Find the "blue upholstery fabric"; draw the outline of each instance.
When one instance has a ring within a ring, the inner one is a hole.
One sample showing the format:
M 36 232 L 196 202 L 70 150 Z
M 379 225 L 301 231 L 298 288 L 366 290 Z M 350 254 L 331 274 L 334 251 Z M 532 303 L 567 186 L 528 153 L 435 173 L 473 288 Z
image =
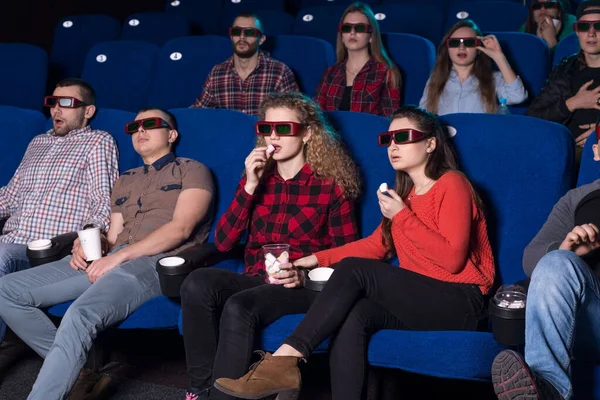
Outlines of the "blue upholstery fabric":
M 412 34 L 394 33 L 383 34 L 382 40 L 389 54 L 400 70 L 402 75 L 402 81 L 401 104 L 411 104 L 418 105 L 424 91 L 426 83 L 435 65 L 436 53 L 434 45 L 427 39 Z
M 222 5 L 220 1 L 177 0 L 165 0 L 165 12 L 178 14 L 184 16 L 190 21 L 193 34 L 226 34 L 226 31 L 222 31 L 221 26 Z
M 581 49 L 578 37 L 576 33 L 571 33 L 559 42 L 556 46 L 554 52 L 553 63 L 552 68 L 559 64 L 562 59 L 567 56 L 571 55 L 580 51 Z
M 337 34 L 337 28 L 340 18 L 347 6 L 340 5 L 326 5 L 328 6 L 307 7 L 299 11 L 296 17 L 293 31 L 294 35 L 310 36 L 319 38 L 330 42 L 335 49 Z
M 353 0 L 300 0 L 300 6 L 303 8 L 319 6 L 330 6 L 332 5 L 346 7 L 350 4 L 354 2 Z M 365 0 L 364 3 L 372 5 L 378 2 L 377 0 Z M 338 18 L 342 15 L 339 13 Z
M 202 92 L 205 79 L 215 64 L 222 62 L 231 56 L 232 52 L 231 43 L 227 37 L 207 35 L 176 38 L 166 43 L 160 50 L 157 57 L 156 70 L 148 101 L 148 105 L 164 108 L 178 108 L 189 107 Z
M 265 50 L 269 51 L 272 57 L 286 64 L 293 72 L 301 90 L 311 96 L 315 93 L 315 90 L 326 68 L 334 63 L 335 59 L 334 49 L 331 44 L 321 39 L 301 36 L 272 36 L 267 39 L 264 46 Z M 302 48 L 302 52 L 297 50 Z
M 593 156 L 593 151 L 592 146 L 597 143 L 593 134 L 592 134 L 586 142 L 582 155 L 579 172 L 577 183 L 578 187 L 592 182 L 600 178 L 600 162 L 594 161 Z
M 398 4 L 389 4 L 373 5 L 373 11 L 378 20 L 381 32 L 388 33 L 409 33 L 414 35 L 418 35 L 429 40 L 437 46 L 445 32 L 442 31 L 444 24 L 444 15 L 442 7 L 427 3 L 416 2 L 412 3 L 405 2 Z M 408 50 L 405 55 L 411 53 Z
M 295 18 L 291 15 L 281 10 L 265 9 L 253 10 L 252 12 L 256 14 L 262 19 L 264 32 L 267 37 L 275 35 L 291 35 Z M 221 31 L 225 34 L 239 13 L 234 6 L 229 8 L 226 7 L 223 14 L 222 21 L 222 27 Z
M 264 329 L 260 339 L 260 348 L 265 351 L 274 352 L 293 331 L 300 322 L 304 316 L 304 314 L 292 314 L 282 317 Z M 330 339 L 328 338 L 315 349 L 315 353 L 326 353 L 330 344 Z
M 2 121 L 0 128 L 0 136 L 2 139 L 2 156 L 0 159 L 0 187 L 5 185 L 9 182 L 20 163 L 29 143 L 33 137 L 44 132 L 45 124 L 45 118 L 43 114 L 38 111 L 24 109 L 8 106 L 0 106 L 0 121 Z
M 141 40 L 161 46 L 171 39 L 190 35 L 190 23 L 186 17 L 175 13 L 149 12 L 145 13 L 137 13 L 130 16 L 124 22 L 121 35 L 121 40 Z
M 376 193 L 381 183 L 386 182 L 390 187 L 394 186 L 395 174 L 389 162 L 386 148 L 377 146 L 377 135 L 388 130 L 390 120 L 386 118 L 364 113 L 337 111 L 328 114 L 332 124 L 341 135 L 351 154 L 361 171 L 363 184 L 359 206 L 357 209 L 360 233 L 362 237 L 370 235 L 380 223 L 382 218 Z
M 549 50 L 545 42 L 537 36 L 525 33 L 515 32 L 494 32 L 509 62 L 516 74 L 520 76 L 529 94 L 529 99 L 521 105 L 510 106 L 512 113 L 525 114 L 526 109 L 531 100 L 539 94 L 548 77 L 550 66 L 550 59 Z
M 91 47 L 100 42 L 116 40 L 119 36 L 121 28 L 120 22 L 116 19 L 110 16 L 104 15 L 79 15 L 77 16 L 69 16 L 61 19 L 56 26 L 54 31 L 53 44 L 50 59 L 50 67 L 55 77 L 61 79 L 72 77 L 80 77 L 86 56 Z
M 463 19 L 468 18 L 474 20 L 483 32 L 498 31 L 509 31 L 516 32 L 527 18 L 528 9 L 522 3 L 503 1 L 481 1 L 470 1 L 458 2 L 448 5 L 448 10 L 446 14 L 446 22 L 444 32 L 450 29 L 456 23 Z
M 157 53 L 159 49 L 156 45 L 140 41 L 113 41 L 96 44 L 88 53 L 83 70 L 82 77 L 95 88 L 98 107 L 117 109 L 135 112 L 142 108 L 146 107 L 151 84 L 154 74 Z
M 179 304 L 171 300 L 164 296 L 159 296 L 148 301 L 135 311 L 125 320 L 115 326 L 120 329 L 174 329 L 178 327 L 178 319 L 181 308 Z M 63 317 L 69 306 L 74 302 L 70 302 L 62 303 L 49 308 L 48 313 L 54 316 Z
M 450 125 L 456 128 L 458 132 L 454 139 L 461 168 L 472 181 L 485 205 L 490 240 L 496 257 L 499 282 L 512 283 L 525 278 L 521 261 L 523 250 L 542 226 L 554 205 L 572 186 L 573 144 L 572 136 L 565 126 L 551 122 L 522 116 L 508 116 L 489 114 L 452 114 L 442 118 Z
M 375 334 L 370 341 L 368 353 L 369 364 L 376 366 L 401 369 L 406 371 L 444 378 L 480 381 L 490 381 L 491 365 L 495 356 L 506 348 L 494 340 L 491 333 L 481 332 L 453 331 L 406 331 L 382 330 Z
M 208 240 L 213 241 L 215 224 L 228 207 L 232 200 L 239 181 L 244 170 L 244 160 L 253 148 L 255 143 L 254 124 L 258 118 L 235 111 L 214 109 L 177 109 L 172 111 L 178 121 L 181 136 L 176 151 L 177 155 L 195 159 L 203 163 L 212 170 L 215 179 L 217 191 L 217 205 L 215 223 Z
M 266 10 L 283 11 L 285 8 L 285 0 L 224 0 L 224 12 L 229 13 L 241 13 L 254 12 L 262 9 Z
M 124 132 L 124 128 L 125 124 L 134 120 L 136 115 L 135 113 L 120 110 L 104 109 L 98 109 L 93 119 L 90 124 L 93 129 L 97 129 L 105 131 L 111 134 L 115 140 L 117 144 L 119 152 L 119 169 L 120 173 L 124 172 L 128 170 L 142 165 L 142 160 L 133 148 L 131 136 Z M 46 123 L 46 130 L 52 129 L 52 120 L 50 117 Z
M 41 48 L 29 44 L 19 43 L 0 43 L 0 64 L 2 67 L 2 73 L 0 76 L 0 105 L 7 105 L 17 107 L 37 110 L 41 110 L 43 105 L 43 98 L 45 94 L 48 64 L 48 57 L 46 52 Z

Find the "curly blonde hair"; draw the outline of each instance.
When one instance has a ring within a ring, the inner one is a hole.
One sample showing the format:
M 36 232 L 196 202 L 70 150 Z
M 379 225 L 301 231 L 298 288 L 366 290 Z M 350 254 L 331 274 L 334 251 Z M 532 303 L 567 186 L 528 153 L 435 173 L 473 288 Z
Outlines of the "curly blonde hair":
M 342 190 L 347 200 L 357 200 L 360 194 L 360 174 L 358 168 L 353 160 L 349 155 L 339 134 L 334 130 L 317 104 L 310 98 L 298 92 L 287 92 L 285 93 L 274 93 L 265 98 L 259 107 L 259 118 L 264 120 L 267 109 L 284 108 L 296 112 L 300 123 L 307 129 L 311 129 L 311 135 L 304 148 L 304 154 L 307 162 L 316 176 L 322 179 L 327 178 L 333 179 Z M 267 145 L 264 137 L 258 135 L 256 146 L 261 147 Z M 273 162 L 267 168 L 275 166 Z

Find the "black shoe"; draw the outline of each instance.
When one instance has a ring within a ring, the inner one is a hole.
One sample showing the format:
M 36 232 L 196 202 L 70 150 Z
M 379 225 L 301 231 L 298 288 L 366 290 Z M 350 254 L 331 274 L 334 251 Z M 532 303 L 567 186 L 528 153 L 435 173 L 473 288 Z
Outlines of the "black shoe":
M 0 377 L 4 377 L 9 371 L 12 367 L 23 359 L 27 357 L 32 351 L 25 343 L 21 342 L 7 342 L 5 341 L 0 344 Z
M 495 358 L 492 367 L 492 380 L 495 392 L 499 400 L 564 400 L 552 384 L 540 377 L 535 375 L 529 368 L 523 358 L 517 353 L 511 350 L 506 350 L 499 353 Z

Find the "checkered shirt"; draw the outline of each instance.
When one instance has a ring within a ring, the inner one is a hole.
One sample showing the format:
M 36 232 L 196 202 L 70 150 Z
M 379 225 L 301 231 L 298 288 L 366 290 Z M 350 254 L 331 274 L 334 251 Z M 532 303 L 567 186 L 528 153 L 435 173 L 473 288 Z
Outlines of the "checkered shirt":
M 233 56 L 222 63 L 216 65 L 209 74 L 204 84 L 203 92 L 191 107 L 206 108 L 217 108 L 237 110 L 250 115 L 258 115 L 259 105 L 265 97 L 274 92 L 281 93 L 299 90 L 292 71 L 282 62 L 275 60 L 260 52 L 258 58 L 257 66 L 245 80 L 241 79 L 234 66 Z
M 315 176 L 307 163 L 295 177 L 286 181 L 275 171 L 267 172 L 253 195 L 249 195 L 244 189 L 245 177 L 240 183 L 233 201 L 218 223 L 215 236 L 215 244 L 220 251 L 227 251 L 242 238 L 243 234 L 249 229 L 248 241 L 245 248 L 245 274 L 266 276 L 265 267 L 261 246 L 274 243 L 285 243 L 290 245 L 290 260 L 295 260 L 321 250 L 340 246 L 358 239 L 359 233 L 356 224 L 353 203 L 345 199 L 339 186 L 335 184 L 333 179 L 320 179 Z
M 20 164 L 8 185 L 0 188 L 0 219 L 8 218 L 4 226 L 0 242 L 7 243 L 25 244 L 32 240 L 50 238 L 60 234 L 78 230 L 88 224 L 94 224 L 104 230 L 108 229 L 110 214 L 110 197 L 112 187 L 118 176 L 118 153 L 115 141 L 111 135 L 103 131 L 93 130 L 88 126 L 81 129 L 74 130 L 62 137 L 55 135 L 53 130 L 35 137 L 30 143 Z
M 400 107 L 400 92 L 398 88 L 392 89 L 386 84 L 386 76 L 389 69 L 385 64 L 376 62 L 372 57 L 363 67 L 355 78 L 351 92 L 350 111 L 369 113 L 387 117 Z M 346 62 L 342 61 L 328 68 L 323 75 L 315 93 L 314 99 L 324 111 L 333 111 L 338 110 L 346 85 Z

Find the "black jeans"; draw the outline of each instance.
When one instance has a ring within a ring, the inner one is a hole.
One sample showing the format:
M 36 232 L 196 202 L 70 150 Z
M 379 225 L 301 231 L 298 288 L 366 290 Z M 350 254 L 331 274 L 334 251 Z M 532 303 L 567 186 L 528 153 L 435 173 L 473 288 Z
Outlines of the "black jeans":
M 378 261 L 358 258 L 347 258 L 337 264 L 335 272 L 293 334 L 284 341 L 306 357 L 326 338 L 333 335 L 330 357 L 332 392 L 332 399 L 362 399 L 366 397 L 367 355 L 368 343 L 371 335 L 382 329 L 433 330 L 476 330 L 485 315 L 485 307 L 482 293 L 476 285 L 450 283 L 437 280 Z
M 185 281 L 181 290 L 183 329 L 188 373 L 193 387 L 199 389 L 210 387 L 215 379 L 222 377 L 239 378 L 247 372 L 256 344 L 257 333 L 265 326 L 288 314 L 306 313 L 318 294 L 305 288 L 287 289 L 282 286 L 266 284 L 262 277 L 249 277 L 225 270 L 209 268 L 194 271 Z M 210 399 L 229 399 L 233 398 L 213 389 L 210 395 Z

